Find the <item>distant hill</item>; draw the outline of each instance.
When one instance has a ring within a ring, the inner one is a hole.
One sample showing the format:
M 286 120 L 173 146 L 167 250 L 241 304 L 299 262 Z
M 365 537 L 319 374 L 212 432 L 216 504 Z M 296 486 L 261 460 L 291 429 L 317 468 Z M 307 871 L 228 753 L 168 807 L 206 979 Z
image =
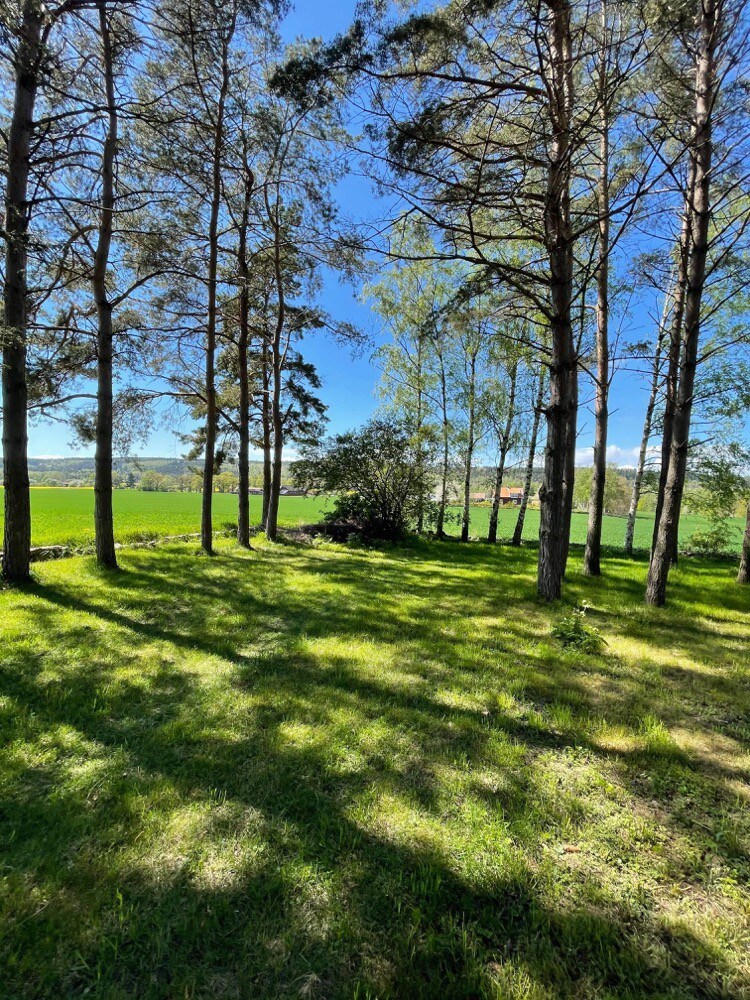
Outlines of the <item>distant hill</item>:
M 176 480 L 201 474 L 202 464 L 200 460 L 189 460 L 179 457 L 144 456 L 135 458 L 118 458 L 113 461 L 113 473 L 116 486 L 137 488 L 146 471 Z M 70 486 L 88 486 L 94 483 L 94 457 L 51 457 L 29 458 L 29 472 L 31 485 Z M 262 462 L 250 461 L 251 483 L 262 475 Z M 237 466 L 228 462 L 222 466 L 222 473 L 237 474 Z M 286 479 L 287 467 L 285 463 L 282 475 Z
M 145 456 L 134 458 L 116 458 L 113 463 L 115 487 L 138 488 L 145 472 L 156 473 L 158 477 L 167 477 L 175 482 L 165 483 L 154 488 L 185 489 L 201 488 L 192 481 L 189 486 L 185 481 L 202 473 L 201 459 L 190 460 L 180 457 Z M 94 482 L 94 457 L 42 457 L 28 459 L 31 485 L 66 486 L 92 486 Z M 472 476 L 472 491 L 482 491 L 494 482 L 495 471 L 493 467 L 480 465 L 474 468 Z M 505 485 L 518 486 L 522 484 L 524 472 L 523 466 L 515 465 L 506 470 Z M 262 478 L 262 462 L 250 461 L 250 481 L 253 486 L 260 485 Z M 451 476 L 451 485 L 456 493 L 462 488 L 463 478 L 461 471 L 454 467 Z M 227 461 L 222 467 L 222 472 L 236 477 L 237 466 Z M 540 465 L 534 469 L 533 480 L 537 487 L 544 474 Z M 629 480 L 634 476 L 636 470 L 621 468 L 617 471 Z M 285 481 L 289 478 L 288 463 L 284 463 L 282 477 Z
M 139 472 L 148 469 L 171 475 L 183 475 L 199 462 L 189 462 L 183 458 L 151 457 L 127 458 L 117 458 L 113 459 L 113 470 L 121 473 L 130 471 Z M 50 473 L 58 473 L 66 475 L 84 475 L 94 470 L 94 457 L 73 457 L 47 458 L 29 458 L 29 472 Z

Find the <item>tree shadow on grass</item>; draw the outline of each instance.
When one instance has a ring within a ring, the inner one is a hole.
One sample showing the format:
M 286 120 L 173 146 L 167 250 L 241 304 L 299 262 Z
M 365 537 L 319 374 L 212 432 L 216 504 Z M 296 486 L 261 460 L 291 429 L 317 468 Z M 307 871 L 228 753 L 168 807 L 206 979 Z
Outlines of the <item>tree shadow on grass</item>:
M 554 909 L 538 894 L 534 872 L 514 858 L 493 875 L 471 882 L 432 844 L 402 843 L 353 820 L 348 810 L 353 794 L 373 785 L 406 785 L 421 810 L 434 804 L 408 777 L 374 767 L 343 776 L 333 773 L 325 752 L 313 747 L 285 747 L 275 736 L 273 711 L 262 712 L 252 738 L 229 741 L 207 736 L 189 741 L 168 739 L 173 753 L 166 753 L 161 731 L 183 710 L 199 708 L 189 684 L 173 682 L 170 671 L 153 691 L 146 721 L 142 691 L 123 687 L 102 718 L 67 712 L 65 699 L 47 712 L 46 725 L 66 724 L 71 713 L 77 729 L 104 751 L 110 781 L 99 784 L 99 799 L 71 791 L 63 768 L 47 765 L 19 778 L 17 800 L 6 805 L 23 841 L 42 830 L 55 832 L 45 845 L 46 870 L 38 871 L 29 856 L 28 876 L 42 877 L 55 911 L 42 910 L 27 924 L 35 939 L 67 932 L 81 956 L 62 977 L 40 982 L 33 995 L 72 995 L 85 989 L 95 996 L 300 996 L 394 996 L 491 996 L 495 978 L 520 976 L 560 997 L 596 996 L 606 989 L 612 997 L 684 996 L 680 968 L 682 961 L 704 979 L 695 996 L 719 998 L 723 960 L 687 931 L 668 933 L 654 921 L 648 950 L 632 931 L 645 915 L 625 909 L 605 914 L 585 905 L 568 912 Z M 158 848 L 147 840 L 138 802 L 163 788 L 178 801 L 205 804 L 191 832 L 204 845 L 222 846 L 251 832 L 262 851 L 240 854 L 231 872 L 207 873 L 200 851 L 161 859 Z M 111 855 L 124 843 L 140 842 L 155 855 L 146 863 L 113 864 Z M 93 663 L 76 684 L 82 703 L 100 687 L 100 672 Z M 51 799 L 38 794 L 46 786 L 58 789 Z M 524 810 L 523 788 L 512 808 Z M 305 876 L 308 871 L 317 873 L 312 887 Z
M 521 689 L 536 707 L 562 704 L 577 669 L 569 659 L 554 671 L 548 648 L 532 645 L 539 627 L 525 619 L 492 631 L 482 649 L 467 649 L 458 607 L 473 600 L 472 614 L 486 614 L 501 595 L 528 594 L 529 580 L 517 559 L 519 582 L 495 580 L 496 558 L 449 554 L 442 587 L 439 555 L 385 554 L 383 567 L 344 555 L 308 565 L 309 554 L 291 551 L 274 568 L 228 558 L 217 573 L 176 555 L 131 560 L 105 600 L 84 596 L 75 584 L 33 591 L 35 621 L 58 642 L 43 655 L 33 638 L 14 644 L 0 678 L 19 735 L 7 763 L 13 794 L 2 804 L 9 886 L 20 915 L 12 917 L 6 984 L 10 997 L 203 997 L 400 997 L 720 998 L 737 978 L 724 955 L 690 928 L 666 925 L 644 901 L 597 900 L 595 878 L 579 874 L 578 896 L 556 899 L 535 861 L 546 829 L 536 772 L 539 755 L 572 750 L 602 754 L 583 728 L 564 732 L 538 711 L 530 719 L 486 702 L 524 643 Z M 458 807 L 456 795 L 476 799 L 478 836 L 452 850 L 438 832 Z M 445 774 L 493 772 L 498 788 L 457 792 Z M 303 563 L 312 580 L 324 578 L 331 587 L 297 589 L 283 574 Z M 460 577 L 460 567 L 484 566 L 483 591 Z M 594 707 L 585 684 L 572 705 L 583 719 Z M 425 597 L 419 610 L 401 608 L 391 591 Z M 368 659 L 381 646 L 391 658 L 381 672 Z M 216 661 L 215 673 L 198 673 L 200 658 Z M 614 698 L 595 709 L 618 718 Z M 440 698 L 447 689 L 463 697 L 452 703 Z M 324 644 L 331 636 L 352 651 Z

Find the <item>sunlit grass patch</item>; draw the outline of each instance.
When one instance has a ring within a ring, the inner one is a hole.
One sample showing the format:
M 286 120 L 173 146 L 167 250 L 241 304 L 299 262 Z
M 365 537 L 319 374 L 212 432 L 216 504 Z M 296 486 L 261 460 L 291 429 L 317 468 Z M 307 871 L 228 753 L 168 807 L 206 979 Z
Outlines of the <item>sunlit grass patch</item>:
M 16 998 L 327 998 L 479 997 L 588 999 L 750 997 L 750 823 L 746 790 L 750 749 L 750 669 L 745 642 L 750 604 L 722 563 L 682 560 L 670 608 L 661 612 L 641 606 L 645 564 L 628 560 L 607 562 L 601 582 L 582 577 L 571 560 L 565 610 L 589 602 L 588 616 L 607 644 L 593 653 L 565 647 L 549 632 L 560 611 L 535 601 L 533 552 L 429 542 L 378 550 L 261 542 L 248 554 L 223 541 L 214 560 L 197 556 L 191 543 L 122 553 L 123 572 L 109 575 L 84 558 L 39 565 L 31 589 L 0 593 L 1 843 L 0 918 L 3 997 Z

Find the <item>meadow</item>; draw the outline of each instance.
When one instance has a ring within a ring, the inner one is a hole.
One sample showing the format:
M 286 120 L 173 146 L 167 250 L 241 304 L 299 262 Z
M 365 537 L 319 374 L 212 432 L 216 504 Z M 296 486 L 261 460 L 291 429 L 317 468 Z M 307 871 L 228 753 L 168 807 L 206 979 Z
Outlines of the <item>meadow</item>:
M 106 574 L 88 556 L 37 565 L 30 588 L 0 591 L 0 961 L 3 1000 L 199 1000 L 403 1000 L 407 998 L 521 1000 L 746 1000 L 750 997 L 750 662 L 747 637 L 750 590 L 734 585 L 732 564 L 684 558 L 672 575 L 666 611 L 642 604 L 645 561 L 607 558 L 602 580 L 585 579 L 574 565 L 561 608 L 535 599 L 535 554 L 532 550 L 421 541 L 377 550 L 260 541 L 250 553 L 223 539 L 214 558 L 201 557 L 191 542 L 121 551 L 122 571 Z M 606 645 L 590 655 L 562 645 L 550 629 L 582 601 Z
M 114 490 L 115 531 L 117 540 L 124 543 L 145 538 L 198 532 L 200 527 L 200 495 L 196 493 L 169 493 Z M 33 545 L 63 544 L 82 548 L 93 543 L 93 490 L 85 488 L 39 488 L 31 489 Z M 317 521 L 330 506 L 330 500 L 323 498 L 282 497 L 280 501 L 280 525 L 288 527 Z M 216 493 L 214 497 L 214 517 L 217 530 L 236 523 L 237 499 L 234 495 Z M 622 548 L 626 519 L 619 517 L 604 517 L 603 545 L 614 548 Z M 645 550 L 650 546 L 653 523 L 652 515 L 641 515 L 636 522 L 635 547 Z M 477 506 L 472 509 L 471 534 L 485 538 L 489 517 L 489 507 Z M 701 517 L 684 514 L 680 526 L 680 542 L 684 547 L 693 533 L 706 524 Z M 515 507 L 501 510 L 499 530 L 501 538 L 510 538 L 518 516 Z M 587 518 L 586 513 L 574 512 L 570 540 L 581 545 L 585 542 Z M 539 510 L 529 509 L 525 525 L 524 538 L 533 542 L 538 536 Z M 742 519 L 736 517 L 733 521 L 733 549 L 739 552 L 744 524 Z M 251 523 L 260 522 L 261 498 L 253 495 L 250 499 Z M 458 535 L 460 510 L 454 507 L 446 531 Z M 0 503 L 0 527 L 3 517 Z

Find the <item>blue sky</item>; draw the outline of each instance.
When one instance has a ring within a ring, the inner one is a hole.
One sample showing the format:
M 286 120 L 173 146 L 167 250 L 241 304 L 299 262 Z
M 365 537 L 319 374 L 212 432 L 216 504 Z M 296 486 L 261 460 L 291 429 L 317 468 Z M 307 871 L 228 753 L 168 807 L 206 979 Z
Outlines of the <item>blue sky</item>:
M 316 365 L 324 384 L 322 395 L 329 408 L 329 430 L 335 432 L 354 426 L 367 419 L 376 407 L 375 388 L 378 375 L 367 350 L 361 357 L 352 357 L 345 348 L 322 336 L 307 338 L 303 348 L 307 359 Z M 641 380 L 637 375 L 621 373 L 614 379 L 610 425 L 610 460 L 627 465 L 634 464 L 640 440 L 646 398 Z M 286 19 L 284 34 L 290 42 L 297 36 L 328 38 L 349 25 L 355 5 L 354 0 L 329 0 L 324 5 L 302 1 Z M 358 301 L 355 289 L 339 283 L 335 276 L 328 276 L 321 299 L 327 311 L 336 318 L 353 322 L 365 330 L 377 341 L 380 332 L 368 306 Z M 29 454 L 33 456 L 87 454 L 91 449 L 74 448 L 70 429 L 59 423 L 35 423 L 30 428 Z M 340 200 L 343 213 L 354 217 L 368 216 L 367 199 L 373 199 L 366 181 L 352 177 L 341 185 Z M 138 450 L 141 455 L 179 456 L 184 450 L 172 427 L 159 427 Z M 593 434 L 593 418 L 583 406 L 579 426 L 579 464 L 589 463 Z M 631 333 L 650 340 L 653 334 L 653 323 L 643 305 L 631 318 Z M 582 402 L 589 398 L 588 387 L 582 386 Z

